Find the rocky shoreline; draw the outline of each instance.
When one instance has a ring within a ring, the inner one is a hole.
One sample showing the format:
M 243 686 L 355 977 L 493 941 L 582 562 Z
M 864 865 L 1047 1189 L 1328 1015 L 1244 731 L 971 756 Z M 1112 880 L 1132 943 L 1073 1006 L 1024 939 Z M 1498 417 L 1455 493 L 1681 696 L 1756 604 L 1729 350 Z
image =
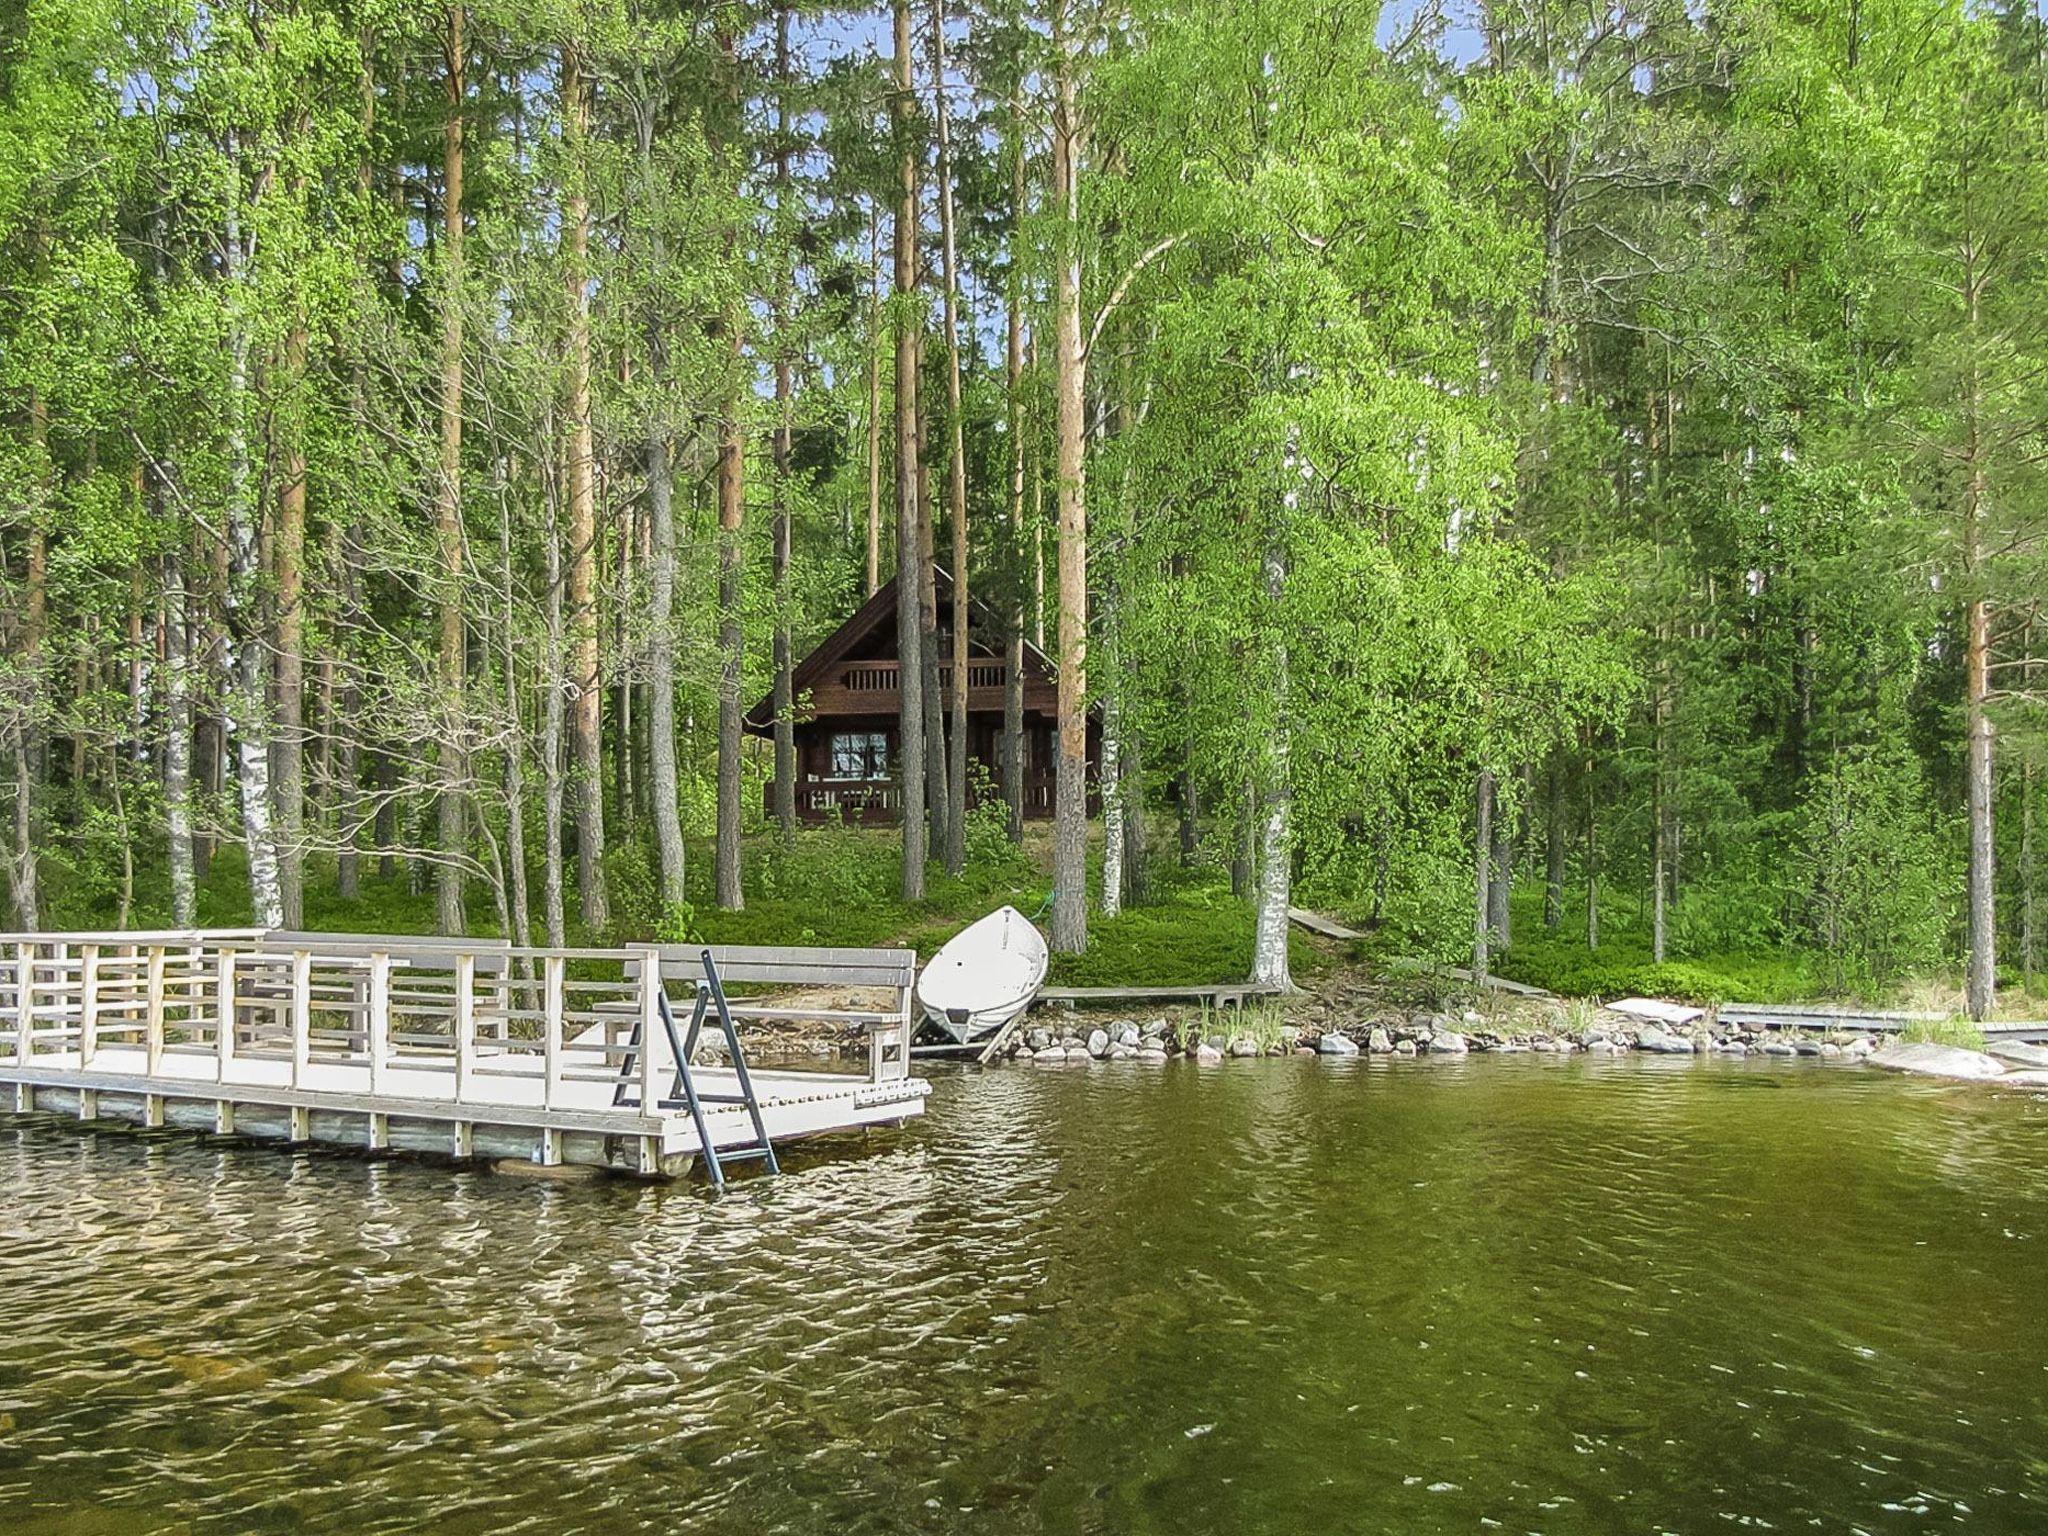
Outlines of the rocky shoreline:
M 1517 1054 L 1805 1059 L 1875 1066 L 1926 1077 L 2048 1090 L 2048 1046 L 1993 1044 L 1986 1052 L 1927 1042 L 1908 1043 L 1872 1033 L 1841 1029 L 1783 1030 L 1723 1023 L 1711 1013 L 1681 1030 L 1598 1006 L 1560 1004 L 1556 999 L 1496 1008 L 1489 1013 L 1401 1006 L 1396 999 L 1354 993 L 1348 997 L 1301 997 L 1292 1012 L 1104 1018 L 1068 1007 L 1044 1011 L 1012 1035 L 994 1060 L 1005 1063 L 1055 1065 L 1069 1062 L 1212 1063 L 1283 1056 L 1419 1058 Z M 867 1056 L 867 1038 L 858 1031 L 833 1030 L 828 1037 L 794 1021 L 746 1030 L 749 1053 L 763 1061 Z M 1333 1022 L 1343 1014 L 1355 1014 L 1357 1022 Z
M 1758 1055 L 1863 1060 L 1879 1052 L 1880 1042 L 1868 1034 L 1788 1035 L 1760 1030 L 1699 1028 L 1682 1034 L 1615 1014 L 1598 1015 L 1582 1027 L 1504 1029 L 1477 1013 L 1387 1015 L 1344 1028 L 1285 1025 L 1266 1031 L 1241 1028 L 1199 1030 L 1158 1017 L 1142 1023 L 1131 1017 L 1098 1024 L 1075 1015 L 1022 1030 L 1000 1053 L 999 1059 L 1051 1063 L 1073 1060 L 1169 1060 L 1179 1057 L 1204 1062 L 1287 1055 L 1416 1057 L 1485 1054 L 1567 1054 Z

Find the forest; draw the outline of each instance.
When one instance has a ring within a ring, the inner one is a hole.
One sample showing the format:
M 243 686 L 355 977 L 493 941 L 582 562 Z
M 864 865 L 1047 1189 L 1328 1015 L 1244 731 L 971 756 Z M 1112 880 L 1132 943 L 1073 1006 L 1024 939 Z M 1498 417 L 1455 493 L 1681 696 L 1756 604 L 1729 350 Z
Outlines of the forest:
M 0 16 L 0 834 L 14 929 L 236 919 L 292 928 L 402 887 L 431 927 L 538 940 L 707 933 L 749 903 L 915 906 L 987 869 L 1026 868 L 1062 955 L 1206 871 L 1262 982 L 1289 981 L 1288 908 L 1311 896 L 1398 953 L 1506 972 L 1535 944 L 1595 958 L 1626 922 L 1654 966 L 1725 954 L 1795 956 L 1816 987 L 1870 995 L 1942 976 L 1978 1019 L 2027 991 L 2042 964 L 2048 748 L 2048 31 L 2035 0 L 895 0 L 891 10 L 810 0 L 14 0 Z M 899 828 L 800 828 L 795 807 L 796 662 L 891 577 L 898 582 Z M 1017 661 L 1028 644 L 1058 663 L 1057 814 L 1045 838 L 966 753 L 967 613 Z M 742 730 L 759 697 L 773 697 L 772 738 Z

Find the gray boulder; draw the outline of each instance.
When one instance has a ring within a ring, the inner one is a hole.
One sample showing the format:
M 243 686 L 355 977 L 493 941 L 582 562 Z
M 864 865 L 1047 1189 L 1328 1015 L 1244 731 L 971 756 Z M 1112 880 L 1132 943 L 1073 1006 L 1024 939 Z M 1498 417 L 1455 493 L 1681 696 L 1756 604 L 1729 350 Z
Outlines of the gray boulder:
M 1987 1045 L 1987 1054 L 2011 1067 L 2030 1069 L 2048 1069 L 2048 1046 L 2017 1042 L 1995 1042 Z
M 1249 1034 L 1239 1034 L 1230 1041 L 1228 1048 L 1228 1054 L 1233 1057 L 1240 1058 L 1256 1057 L 1262 1054 L 1262 1050 L 1256 1038 Z
M 1640 1050 L 1660 1054 L 1694 1054 L 1691 1040 L 1670 1033 L 1655 1025 L 1645 1025 L 1639 1035 L 1637 1045 Z
M 1418 1054 L 1417 1045 L 1413 1040 L 1404 1039 L 1396 1043 L 1393 1049 L 1393 1054 L 1406 1057 L 1412 1057 Z
M 1026 1031 L 1025 1042 L 1033 1052 L 1044 1048 L 1052 1043 L 1053 1037 L 1046 1028 L 1034 1026 Z
M 1198 1044 L 1190 1054 L 1193 1060 L 1199 1063 L 1207 1064 L 1220 1063 L 1223 1059 L 1223 1053 L 1206 1040 Z
M 1089 1034 L 1086 1045 L 1087 1055 L 1102 1060 L 1108 1056 L 1111 1048 L 1111 1040 L 1107 1031 L 1098 1028 Z
M 1389 1054 L 1394 1050 L 1392 1038 L 1386 1028 L 1376 1025 L 1370 1030 L 1367 1042 L 1367 1050 L 1374 1054 Z
M 1890 1070 L 1951 1079 L 1983 1080 L 2005 1076 L 2005 1067 L 1989 1054 L 1957 1047 L 1921 1042 L 1909 1044 L 1892 1043 L 1868 1057 L 1871 1064 Z
M 1345 1034 L 1329 1032 L 1322 1035 L 1316 1042 L 1316 1049 L 1319 1054 L 1333 1056 L 1355 1056 L 1359 1054 L 1359 1045 Z
M 1118 1045 L 1135 1046 L 1141 1036 L 1136 1021 L 1120 1020 L 1111 1026 L 1112 1043 Z
M 1462 1056 L 1468 1054 L 1469 1046 L 1464 1036 L 1454 1031 L 1445 1030 L 1435 1033 L 1430 1040 L 1429 1049 L 1431 1054 L 1441 1054 L 1455 1056 Z

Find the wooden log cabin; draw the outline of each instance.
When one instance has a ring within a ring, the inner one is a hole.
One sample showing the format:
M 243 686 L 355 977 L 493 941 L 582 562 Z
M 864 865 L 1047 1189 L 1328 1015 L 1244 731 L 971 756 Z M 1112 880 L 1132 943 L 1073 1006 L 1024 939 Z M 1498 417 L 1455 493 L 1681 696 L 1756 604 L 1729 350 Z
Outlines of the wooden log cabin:
M 900 815 L 897 583 L 892 578 L 794 667 L 797 815 L 805 822 L 895 823 Z M 1002 797 L 1002 734 L 1007 672 L 1003 624 L 996 613 L 970 602 L 968 647 L 968 746 L 970 765 L 981 765 L 993 797 Z M 1027 641 L 1023 648 L 1023 808 L 1027 819 L 1049 819 L 1054 809 L 1057 671 L 1051 659 Z M 943 568 L 933 568 L 938 601 L 941 699 L 951 710 L 951 580 Z M 772 691 L 745 715 L 744 728 L 757 737 L 772 738 L 775 713 Z M 1091 711 L 1088 745 L 1091 811 L 1100 726 Z M 772 816 L 774 785 L 765 786 L 766 807 Z M 981 776 L 970 766 L 970 787 Z

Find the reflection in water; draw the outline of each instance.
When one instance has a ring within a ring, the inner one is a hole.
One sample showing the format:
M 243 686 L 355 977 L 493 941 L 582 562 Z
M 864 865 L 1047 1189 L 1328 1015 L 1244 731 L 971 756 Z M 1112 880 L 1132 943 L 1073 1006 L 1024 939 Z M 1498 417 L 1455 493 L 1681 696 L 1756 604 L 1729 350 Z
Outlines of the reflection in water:
M 792 1154 L 792 1172 L 711 1201 L 696 1186 L 548 1186 L 405 1162 L 365 1161 L 0 1120 L 0 1528 L 45 1531 L 1070 1531 L 1074 1532 L 1775 1530 L 2038 1529 L 2048 1518 L 2048 1358 L 2036 1332 L 2048 1239 L 2048 1108 L 2018 1096 L 1908 1084 L 1840 1066 L 1524 1060 L 1028 1068 L 942 1075 L 927 1118 L 852 1155 Z

